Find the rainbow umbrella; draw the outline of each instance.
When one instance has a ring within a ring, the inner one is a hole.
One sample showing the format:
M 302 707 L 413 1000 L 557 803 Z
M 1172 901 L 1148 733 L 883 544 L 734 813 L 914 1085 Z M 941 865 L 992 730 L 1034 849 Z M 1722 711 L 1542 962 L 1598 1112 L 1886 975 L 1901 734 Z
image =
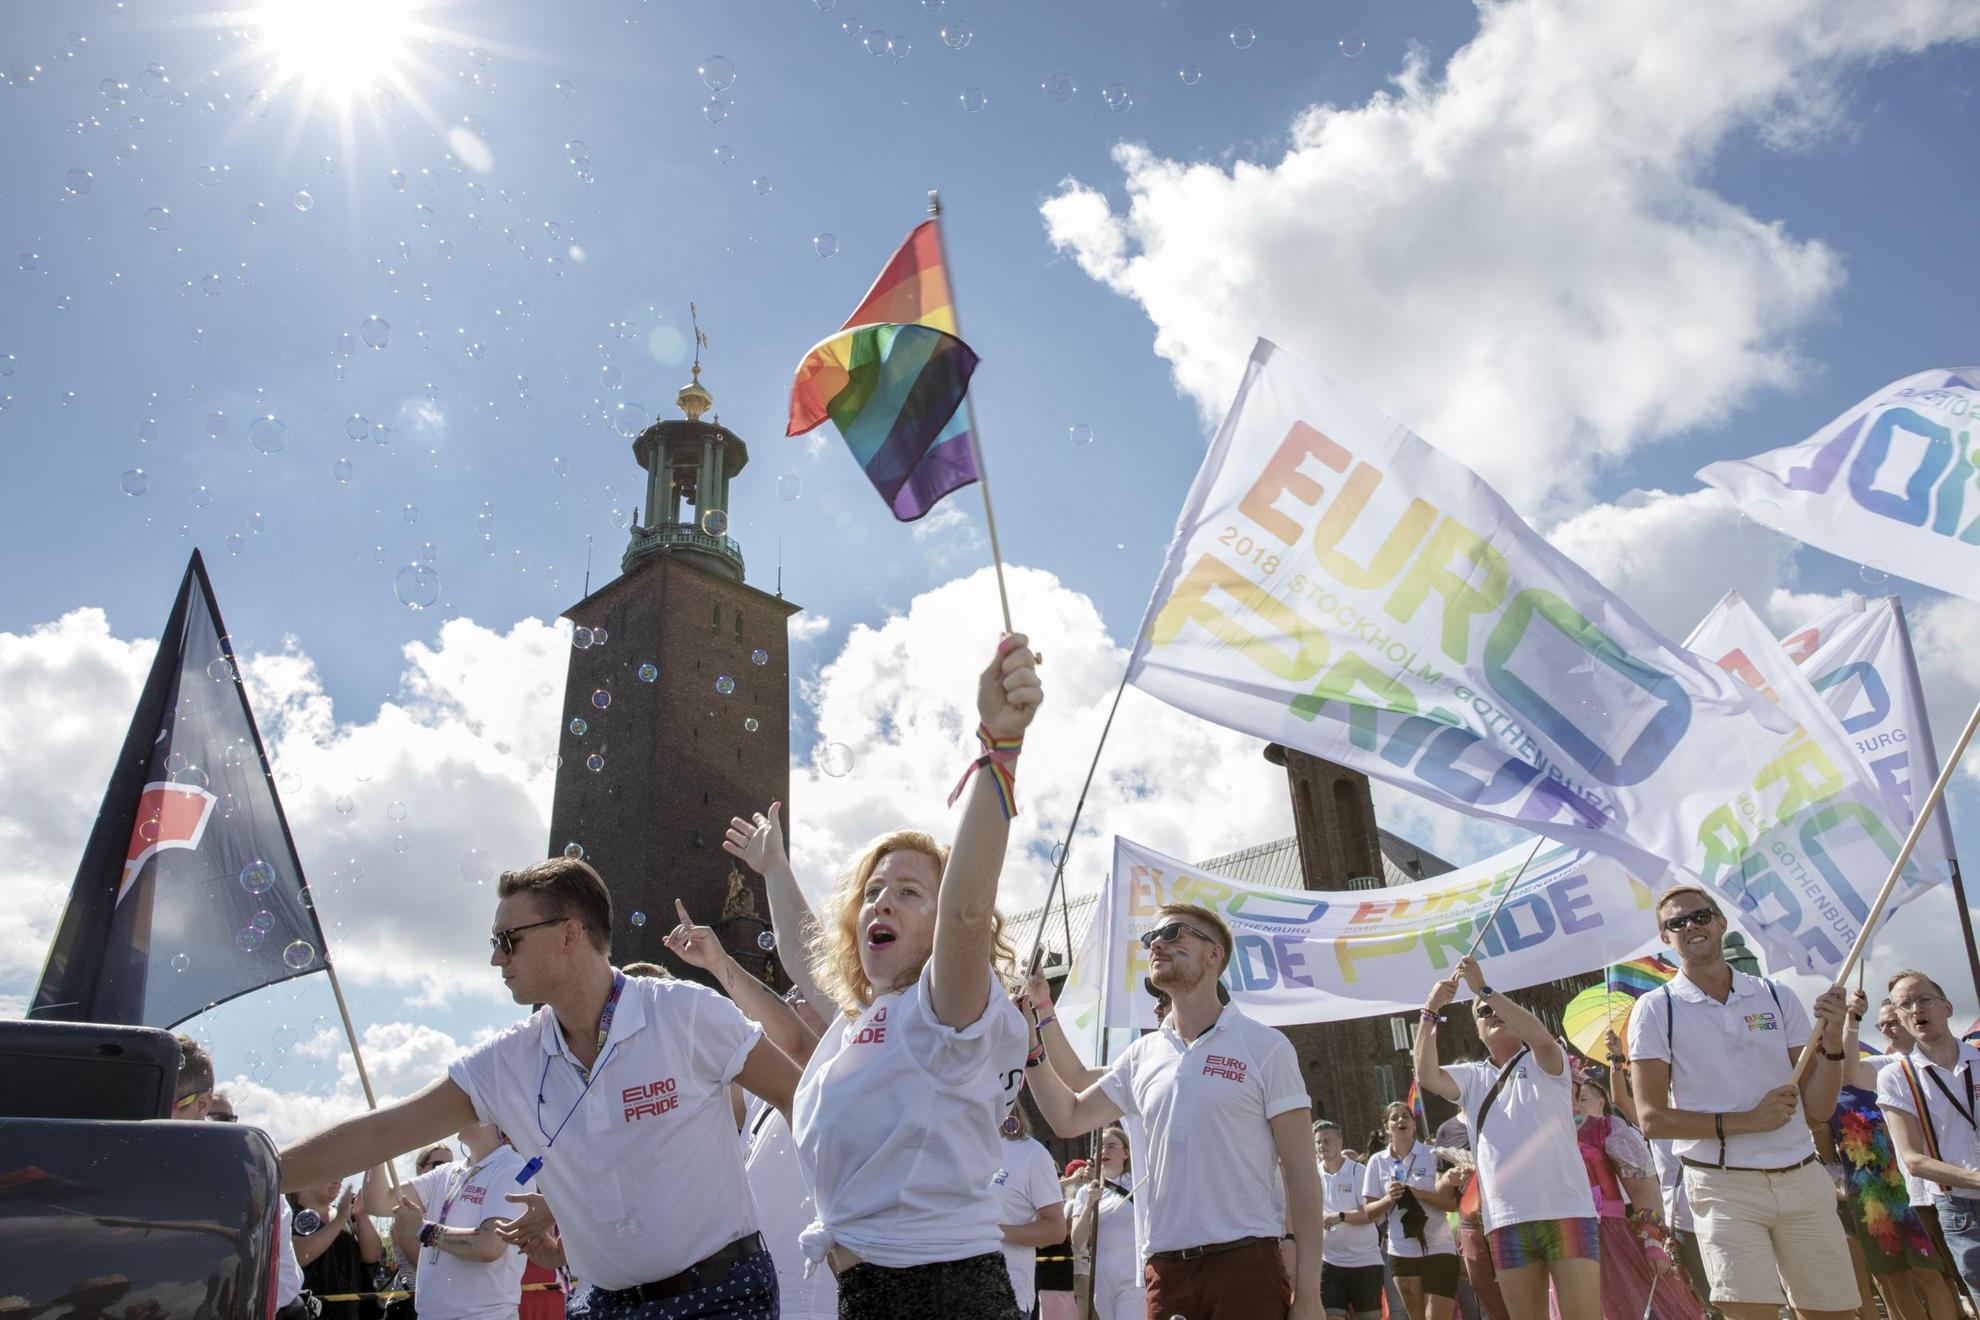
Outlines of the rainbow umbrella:
M 1629 993 L 1592 986 L 1570 999 L 1563 1013 L 1563 1029 L 1568 1042 L 1580 1053 L 1591 1060 L 1602 1061 L 1607 1056 L 1606 1034 L 1612 1030 L 1620 1037 L 1626 1036 L 1627 1024 L 1637 998 Z

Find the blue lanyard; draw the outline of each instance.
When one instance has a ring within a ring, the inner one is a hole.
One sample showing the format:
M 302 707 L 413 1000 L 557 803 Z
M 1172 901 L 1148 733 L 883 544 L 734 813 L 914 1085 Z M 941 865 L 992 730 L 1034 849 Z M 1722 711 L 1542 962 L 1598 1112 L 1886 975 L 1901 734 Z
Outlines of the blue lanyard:
M 555 1142 L 583 1102 L 596 1079 L 619 1047 L 616 1041 L 588 1070 L 571 1060 L 571 1067 L 585 1081 L 579 1095 L 554 1132 L 547 1130 L 542 1121 L 542 1109 L 546 1099 L 544 1092 L 548 1073 L 555 1056 L 546 1056 L 537 1091 L 536 1119 L 540 1133 L 546 1138 L 545 1155 L 554 1147 Z M 618 1002 L 625 985 L 625 974 L 614 970 L 614 983 L 601 1014 L 597 1043 L 602 1048 L 609 1032 Z M 544 1158 L 539 1155 L 530 1158 L 518 1173 L 516 1183 L 520 1185 L 535 1177 L 543 1166 Z

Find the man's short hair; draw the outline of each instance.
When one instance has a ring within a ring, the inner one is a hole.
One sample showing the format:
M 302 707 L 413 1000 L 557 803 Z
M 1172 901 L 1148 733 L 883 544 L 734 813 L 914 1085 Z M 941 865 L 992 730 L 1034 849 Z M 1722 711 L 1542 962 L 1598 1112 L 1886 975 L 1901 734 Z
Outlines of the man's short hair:
M 673 974 L 661 964 L 648 961 L 639 961 L 624 965 L 620 970 L 627 976 L 663 980 L 676 980 Z
M 501 899 L 523 892 L 537 897 L 547 919 L 562 917 L 578 919 L 599 952 L 610 953 L 613 924 L 611 895 L 595 869 L 582 859 L 554 857 L 515 871 L 501 873 L 497 883 L 497 894 Z
M 1949 998 L 1936 980 L 1924 971 L 1915 969 L 1903 969 L 1892 975 L 1887 982 L 1886 991 L 1892 991 L 1899 982 L 1908 979 L 1918 979 L 1929 985 L 1936 996 L 1942 999 Z
M 1229 969 L 1234 957 L 1234 943 L 1230 930 L 1222 918 L 1207 908 L 1197 904 L 1167 903 L 1157 909 L 1157 918 L 1165 914 L 1181 919 L 1210 933 L 1219 945 L 1223 953 L 1223 969 Z
M 1312 1123 L 1312 1132 L 1316 1136 L 1325 1131 L 1331 1131 L 1339 1134 L 1341 1130 L 1337 1122 L 1323 1118 Z
M 1679 884 L 1666 889 L 1658 895 L 1652 911 L 1659 915 L 1660 925 L 1662 910 L 1675 899 L 1688 895 L 1694 895 L 1703 900 L 1708 907 L 1716 914 L 1723 917 L 1723 911 L 1715 897 L 1708 891 L 1695 885 Z
M 202 1045 L 186 1034 L 180 1033 L 175 1038 L 180 1050 L 180 1063 L 176 1089 L 175 1100 L 183 1100 L 188 1097 L 212 1092 L 214 1085 L 214 1066 L 210 1055 Z

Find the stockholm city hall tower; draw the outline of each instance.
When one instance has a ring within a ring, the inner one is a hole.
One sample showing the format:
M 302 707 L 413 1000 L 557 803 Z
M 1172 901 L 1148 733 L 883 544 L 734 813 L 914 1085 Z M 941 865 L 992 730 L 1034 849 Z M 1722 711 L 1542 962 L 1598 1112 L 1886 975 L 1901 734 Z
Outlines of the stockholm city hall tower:
M 581 855 L 596 867 L 613 894 L 613 962 L 658 961 L 684 971 L 661 947 L 681 898 L 696 922 L 711 926 L 742 966 L 781 986 L 762 881 L 721 849 L 729 820 L 789 799 L 789 670 L 786 620 L 800 607 L 746 584 L 742 548 L 728 535 L 731 483 L 748 465 L 748 449 L 740 437 L 706 416 L 714 400 L 699 381 L 698 356 L 689 383 L 676 396 L 685 418 L 655 422 L 633 440 L 632 453 L 646 473 L 644 505 L 636 512 L 620 575 L 563 612 L 573 625 L 548 855 Z

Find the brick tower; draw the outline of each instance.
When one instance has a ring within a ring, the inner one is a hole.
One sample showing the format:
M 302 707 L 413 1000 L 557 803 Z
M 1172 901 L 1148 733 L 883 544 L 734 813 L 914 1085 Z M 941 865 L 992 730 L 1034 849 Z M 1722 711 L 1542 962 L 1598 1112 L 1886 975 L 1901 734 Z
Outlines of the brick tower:
M 673 899 L 682 899 L 696 921 L 713 927 L 733 956 L 764 979 L 780 984 L 762 882 L 721 850 L 728 820 L 788 799 L 789 687 L 787 620 L 799 607 L 746 584 L 741 547 L 728 535 L 730 483 L 749 462 L 745 442 L 715 420 L 703 420 L 714 400 L 699 382 L 698 357 L 691 382 L 677 396 L 685 419 L 655 422 L 633 440 L 633 454 L 646 473 L 645 521 L 636 512 L 620 575 L 563 612 L 574 623 L 549 840 L 551 856 L 581 850 L 611 888 L 615 908 L 614 961 L 654 960 L 685 970 L 662 950 L 661 940 L 676 922 Z

